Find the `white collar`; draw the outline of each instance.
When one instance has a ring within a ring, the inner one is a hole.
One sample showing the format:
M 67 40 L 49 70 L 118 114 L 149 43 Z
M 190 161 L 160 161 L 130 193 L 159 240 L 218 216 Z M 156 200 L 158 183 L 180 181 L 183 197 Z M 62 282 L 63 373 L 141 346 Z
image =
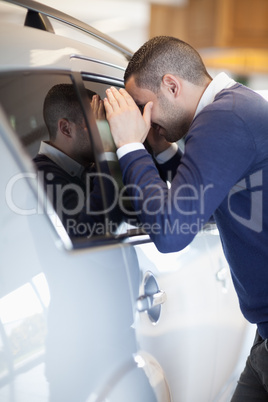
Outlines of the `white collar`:
M 201 112 L 204 107 L 210 104 L 214 101 L 215 96 L 221 91 L 224 89 L 229 88 L 236 84 L 236 82 L 223 72 L 221 72 L 213 79 L 204 92 L 200 100 L 196 110 L 194 118 L 195 118 L 197 114 Z
M 80 164 L 58 149 L 49 144 L 49 143 L 42 141 L 40 145 L 39 154 L 42 154 L 47 156 L 48 157 L 70 175 L 73 177 L 76 176 L 80 178 L 81 178 L 81 174 L 83 173 L 85 168 Z

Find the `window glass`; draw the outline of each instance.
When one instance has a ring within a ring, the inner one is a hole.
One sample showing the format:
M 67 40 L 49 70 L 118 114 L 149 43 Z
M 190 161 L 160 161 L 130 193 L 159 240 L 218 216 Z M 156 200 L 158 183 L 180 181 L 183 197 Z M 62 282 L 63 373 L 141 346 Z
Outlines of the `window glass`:
M 105 210 L 101 207 L 104 203 L 102 178 L 95 177 L 97 174 L 94 149 L 85 115 L 81 105 L 81 97 L 76 96 L 78 92 L 69 75 L 33 73 L 4 74 L 0 79 L 0 102 L 13 129 L 33 162 L 33 166 L 36 171 L 36 177 L 31 176 L 31 180 L 37 179 L 43 186 L 49 199 L 46 203 L 46 213 L 51 217 L 56 212 L 59 219 L 53 220 L 54 225 L 63 225 L 70 237 L 77 239 L 78 238 L 96 235 L 106 235 L 106 231 L 96 231 L 96 224 L 105 220 Z M 14 203 L 19 203 L 19 195 L 14 184 L 13 189 L 13 196 L 18 198 Z M 87 94 L 90 102 L 94 93 L 88 89 Z
M 33 163 L 37 175 L 30 177 L 39 181 L 45 190 L 45 211 L 56 228 L 58 233 L 63 232 L 58 228 L 63 226 L 72 240 L 74 244 L 90 244 L 92 239 L 111 239 L 111 235 L 123 235 L 127 234 L 125 222 L 126 218 L 130 216 L 133 223 L 135 216 L 122 184 L 121 173 L 116 155 L 115 148 L 103 107 L 101 112 L 95 105 L 103 100 L 108 84 L 87 79 L 84 80 L 85 88 L 81 82 L 77 86 L 68 74 L 18 73 L 12 73 L 0 76 L 0 102 L 6 114 L 10 124 Z M 13 193 L 18 199 L 15 203 L 19 205 L 19 195 L 14 185 Z M 66 96 L 70 97 L 68 103 Z

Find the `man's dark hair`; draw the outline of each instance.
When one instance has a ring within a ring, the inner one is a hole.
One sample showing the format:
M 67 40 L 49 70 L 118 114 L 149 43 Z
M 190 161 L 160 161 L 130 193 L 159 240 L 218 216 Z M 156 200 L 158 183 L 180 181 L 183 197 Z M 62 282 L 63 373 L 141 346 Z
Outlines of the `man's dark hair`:
M 43 107 L 43 115 L 45 123 L 48 129 L 51 140 L 55 140 L 57 129 L 58 119 L 64 118 L 75 123 L 78 123 L 82 121 L 82 112 L 74 86 L 71 84 L 57 84 L 50 89 L 46 96 Z M 96 93 L 87 89 L 87 92 L 90 98 Z
M 125 72 L 124 78 L 125 84 L 132 75 L 135 79 L 135 82 L 138 87 L 149 89 L 155 93 L 159 90 L 162 78 L 166 74 L 178 75 L 183 79 L 200 86 L 204 85 L 206 81 L 210 77 L 198 52 L 193 47 L 177 38 L 168 36 L 158 36 L 149 40 L 136 51 L 130 61 Z

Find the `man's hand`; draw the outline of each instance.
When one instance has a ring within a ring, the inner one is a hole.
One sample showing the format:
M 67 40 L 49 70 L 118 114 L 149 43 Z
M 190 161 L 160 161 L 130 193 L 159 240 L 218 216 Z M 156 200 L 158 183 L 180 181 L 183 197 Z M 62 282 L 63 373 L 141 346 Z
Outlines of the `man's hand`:
M 109 123 L 111 132 L 113 136 L 117 148 L 129 143 L 138 142 L 144 142 L 151 126 L 151 114 L 152 102 L 147 103 L 144 109 L 143 115 L 141 115 L 140 110 L 131 96 L 123 89 L 118 90 L 112 87 L 106 91 L 107 98 L 104 99 L 104 104 L 106 112 L 106 117 Z
M 104 120 L 106 119 L 105 114 L 104 105 L 102 100 L 101 100 L 99 95 L 95 95 L 92 97 L 91 106 L 93 111 L 94 117 L 95 115 L 96 120 Z

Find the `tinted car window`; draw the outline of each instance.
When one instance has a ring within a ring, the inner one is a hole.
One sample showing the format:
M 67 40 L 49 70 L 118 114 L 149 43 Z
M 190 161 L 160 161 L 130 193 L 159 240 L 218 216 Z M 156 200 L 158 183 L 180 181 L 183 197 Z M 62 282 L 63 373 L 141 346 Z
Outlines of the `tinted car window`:
M 82 206 L 84 201 L 80 201 L 80 191 L 76 186 L 77 200 L 73 208 L 65 207 L 66 211 L 61 212 L 55 207 L 57 190 L 61 191 L 59 200 L 63 199 L 64 190 L 52 189 L 52 184 L 47 180 L 48 176 L 41 176 L 41 172 L 38 172 L 38 178 L 44 182 L 47 193 L 69 235 L 73 238 L 73 241 L 81 243 L 81 239 L 86 240 L 91 240 L 96 237 L 101 238 L 121 235 L 125 235 L 129 226 L 125 224 L 125 218 L 130 218 L 131 223 L 135 222 L 135 215 L 123 187 L 121 175 L 113 141 L 105 115 L 104 108 L 102 116 L 95 116 L 91 109 L 90 102 L 82 103 L 89 100 L 82 97 L 83 93 L 79 97 L 79 90 L 75 85 L 81 107 L 81 111 L 84 115 L 87 126 L 87 131 L 92 151 L 92 164 L 94 164 L 94 173 L 90 173 L 86 183 L 88 194 L 94 192 L 94 179 L 99 184 L 99 191 L 97 195 L 97 204 L 102 203 L 101 207 L 97 206 L 96 212 L 95 199 L 89 201 L 86 212 L 92 215 L 92 219 L 86 222 L 73 219 L 73 215 L 65 221 L 66 213 L 72 213 L 76 216 L 76 212 L 83 214 Z M 48 91 L 57 84 L 67 84 L 73 86 L 73 80 L 69 74 L 50 74 L 19 72 L 3 75 L 0 79 L 0 101 L 11 125 L 28 155 L 32 160 L 36 161 L 36 156 L 40 150 L 40 143 L 49 141 L 49 133 L 43 117 L 43 104 Z M 102 77 L 99 81 L 96 77 L 86 76 L 84 82 L 87 93 L 98 94 L 101 100 L 105 97 L 105 91 L 111 84 L 109 80 L 105 84 Z M 118 88 L 120 83 L 118 80 Z

